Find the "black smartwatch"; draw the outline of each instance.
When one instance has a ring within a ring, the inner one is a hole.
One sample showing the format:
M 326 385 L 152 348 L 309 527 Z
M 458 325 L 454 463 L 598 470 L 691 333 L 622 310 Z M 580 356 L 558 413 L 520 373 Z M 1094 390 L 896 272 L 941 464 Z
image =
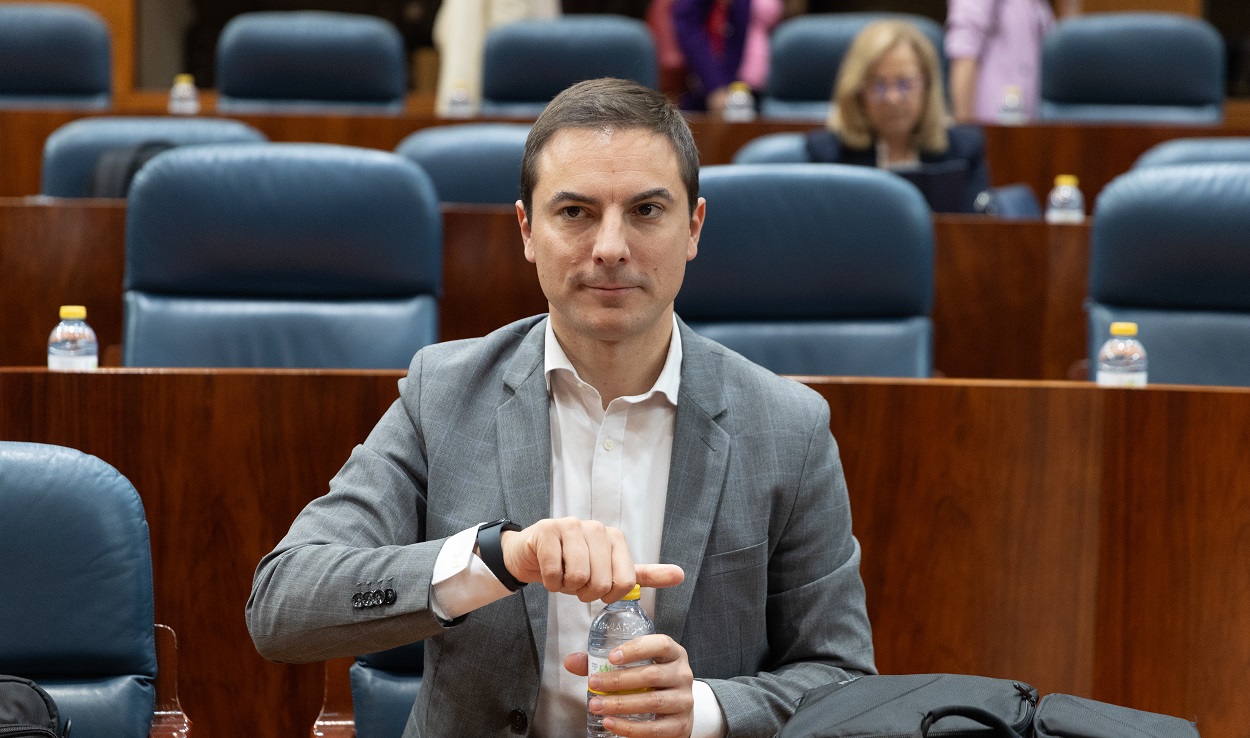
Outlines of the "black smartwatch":
M 480 526 L 477 533 L 477 545 L 480 558 L 487 567 L 503 585 L 513 592 L 520 590 L 525 584 L 514 577 L 505 566 L 501 542 L 501 536 L 504 531 L 518 531 L 522 530 L 521 526 L 505 518 Z

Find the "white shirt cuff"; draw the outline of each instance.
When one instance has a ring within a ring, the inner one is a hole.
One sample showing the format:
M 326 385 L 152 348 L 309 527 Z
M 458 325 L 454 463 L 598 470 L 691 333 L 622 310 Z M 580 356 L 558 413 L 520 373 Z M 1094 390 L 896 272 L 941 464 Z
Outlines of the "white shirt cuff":
M 430 601 L 431 609 L 440 620 L 449 621 L 513 593 L 501 583 L 478 556 L 474 554 L 479 526 L 475 526 L 458 533 L 447 539 L 440 550 L 434 566 Z
M 694 703 L 693 710 L 693 723 L 691 738 L 724 738 L 727 733 L 727 727 L 722 709 L 711 687 L 703 681 L 695 680 L 692 687 L 692 691 Z

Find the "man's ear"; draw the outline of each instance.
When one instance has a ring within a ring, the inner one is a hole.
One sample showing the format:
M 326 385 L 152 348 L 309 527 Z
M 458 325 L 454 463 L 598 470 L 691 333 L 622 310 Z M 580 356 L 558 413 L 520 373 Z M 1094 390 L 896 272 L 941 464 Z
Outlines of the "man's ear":
M 518 200 L 515 205 L 520 231 L 524 246 L 524 255 L 527 261 L 534 263 L 535 259 L 534 251 L 531 246 L 531 226 L 522 202 Z
M 690 225 L 690 234 L 687 252 L 687 261 L 692 260 L 697 254 L 697 248 L 706 213 L 706 199 L 699 197 L 694 211 L 691 216 Z

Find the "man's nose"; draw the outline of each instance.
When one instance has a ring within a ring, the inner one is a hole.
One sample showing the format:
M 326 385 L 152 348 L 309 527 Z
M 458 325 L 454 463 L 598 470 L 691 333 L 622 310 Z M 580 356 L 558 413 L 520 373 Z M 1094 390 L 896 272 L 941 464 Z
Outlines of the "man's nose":
M 622 213 L 610 212 L 604 216 L 597 234 L 593 248 L 592 257 L 596 263 L 608 265 L 615 265 L 628 260 L 628 249 L 625 230 L 626 224 Z

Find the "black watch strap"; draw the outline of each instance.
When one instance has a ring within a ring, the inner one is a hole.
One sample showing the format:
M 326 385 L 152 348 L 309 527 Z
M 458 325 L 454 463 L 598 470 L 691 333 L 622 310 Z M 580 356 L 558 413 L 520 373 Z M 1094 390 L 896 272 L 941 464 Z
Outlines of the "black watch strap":
M 477 533 L 477 543 L 479 555 L 483 562 L 502 584 L 514 593 L 519 590 L 525 585 L 513 576 L 505 566 L 501 541 L 503 531 L 518 531 L 522 530 L 521 526 L 507 519 L 501 519 L 480 526 Z

